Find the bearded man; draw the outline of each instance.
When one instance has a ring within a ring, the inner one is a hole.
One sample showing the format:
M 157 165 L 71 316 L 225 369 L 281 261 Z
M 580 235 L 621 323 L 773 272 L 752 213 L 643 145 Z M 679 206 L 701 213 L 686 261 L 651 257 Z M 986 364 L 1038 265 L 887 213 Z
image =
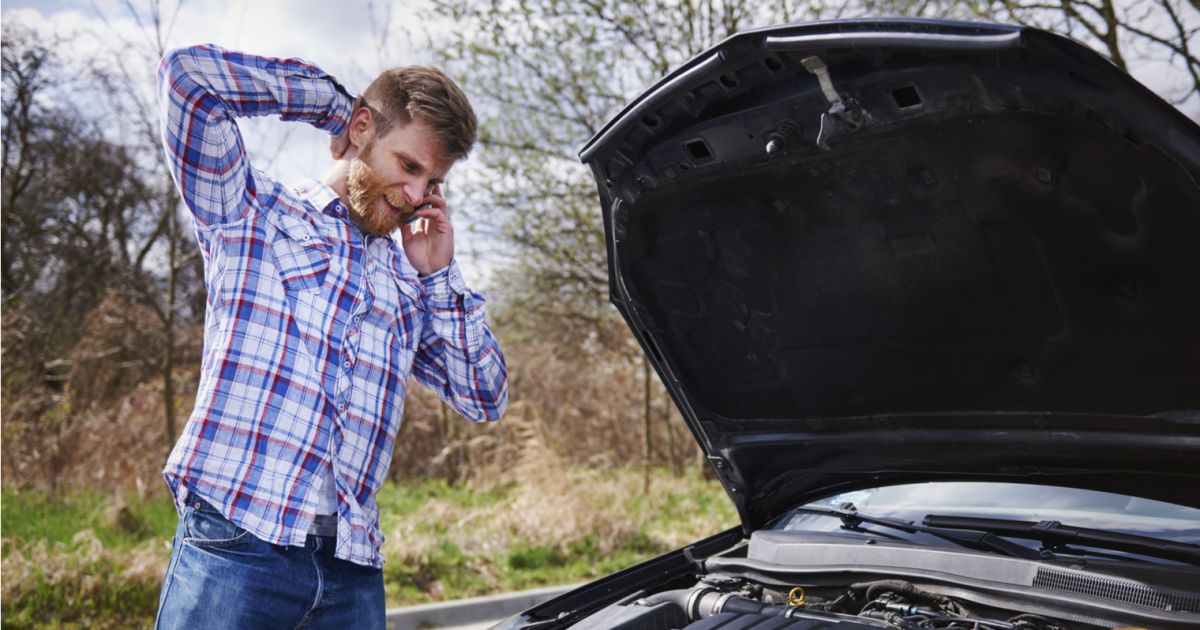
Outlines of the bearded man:
M 483 298 L 467 289 L 454 259 L 453 231 L 441 186 L 451 167 L 468 153 L 476 137 L 476 120 L 468 100 L 453 81 L 432 67 L 402 67 L 382 73 L 357 100 L 330 76 L 303 60 L 256 57 L 204 45 L 170 52 L 159 69 L 163 136 L 168 164 L 191 216 L 204 261 L 207 296 L 204 350 L 196 404 L 163 472 L 181 516 L 155 622 L 159 628 L 384 628 L 385 619 L 380 528 L 376 494 L 387 475 L 410 375 L 471 421 L 497 421 L 507 405 L 505 360 L 484 319 Z M 328 132 L 335 165 L 324 179 L 290 190 L 250 165 L 235 118 L 258 114 L 306 122 Z

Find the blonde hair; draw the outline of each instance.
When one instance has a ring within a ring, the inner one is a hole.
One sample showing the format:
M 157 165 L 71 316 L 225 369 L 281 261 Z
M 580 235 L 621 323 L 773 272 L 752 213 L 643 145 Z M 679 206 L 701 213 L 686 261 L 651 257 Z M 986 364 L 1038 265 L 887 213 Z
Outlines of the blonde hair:
M 362 103 L 371 110 L 378 135 L 383 136 L 396 124 L 404 125 L 416 120 L 428 125 L 439 139 L 448 158 L 455 161 L 466 156 L 476 141 L 477 120 L 467 97 L 453 80 L 439 69 L 431 66 L 404 66 L 390 69 L 380 74 L 369 86 L 362 96 Z

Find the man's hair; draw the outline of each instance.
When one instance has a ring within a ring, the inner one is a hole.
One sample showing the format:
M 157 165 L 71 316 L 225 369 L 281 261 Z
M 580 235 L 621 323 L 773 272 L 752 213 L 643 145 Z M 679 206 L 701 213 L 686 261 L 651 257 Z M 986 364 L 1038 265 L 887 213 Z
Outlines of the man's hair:
M 437 68 L 428 66 L 405 66 L 390 69 L 379 75 L 362 95 L 363 103 L 371 109 L 378 136 L 384 135 L 396 124 L 406 125 L 414 120 L 427 124 L 439 139 L 448 158 L 457 161 L 468 154 L 476 139 L 477 121 L 467 97 L 453 80 Z

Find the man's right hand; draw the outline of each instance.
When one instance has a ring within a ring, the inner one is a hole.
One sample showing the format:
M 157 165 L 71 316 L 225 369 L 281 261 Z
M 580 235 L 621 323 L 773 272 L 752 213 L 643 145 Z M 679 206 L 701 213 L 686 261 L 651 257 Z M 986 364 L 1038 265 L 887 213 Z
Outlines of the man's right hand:
M 330 138 L 329 144 L 330 154 L 335 161 L 341 159 L 350 147 L 349 130 L 349 125 L 340 135 Z
M 349 123 L 340 135 L 331 138 L 329 143 L 330 153 L 332 157 L 335 161 L 343 158 L 350 147 L 349 131 L 350 127 Z M 361 96 L 355 99 L 351 111 L 351 121 L 353 118 L 353 113 L 363 106 L 363 100 Z

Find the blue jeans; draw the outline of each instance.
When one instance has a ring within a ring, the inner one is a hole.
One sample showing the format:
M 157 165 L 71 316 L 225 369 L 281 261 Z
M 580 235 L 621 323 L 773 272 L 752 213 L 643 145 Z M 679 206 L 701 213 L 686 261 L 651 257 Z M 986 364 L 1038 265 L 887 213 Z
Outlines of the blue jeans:
M 335 538 L 309 535 L 305 547 L 287 547 L 264 542 L 224 518 L 209 504 L 191 495 L 182 511 L 162 589 L 156 627 L 161 629 L 254 628 L 328 628 L 340 630 L 366 628 L 382 630 L 385 626 L 385 603 L 382 571 L 333 557 Z

